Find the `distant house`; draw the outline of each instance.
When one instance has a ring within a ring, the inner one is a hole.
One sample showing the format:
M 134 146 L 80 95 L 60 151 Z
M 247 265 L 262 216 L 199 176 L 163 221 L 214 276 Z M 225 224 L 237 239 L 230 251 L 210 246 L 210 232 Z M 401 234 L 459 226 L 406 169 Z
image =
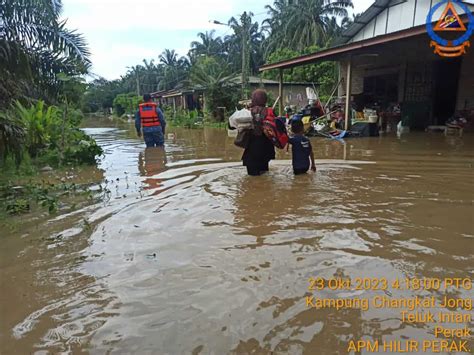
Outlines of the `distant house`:
M 308 65 L 324 61 L 335 61 L 339 63 L 340 80 L 339 96 L 346 99 L 346 126 L 350 121 L 350 100 L 354 95 L 362 93 L 383 106 L 393 103 L 401 104 L 401 118 L 408 122 L 412 128 L 422 129 L 430 125 L 443 125 L 455 111 L 466 110 L 474 110 L 474 46 L 463 46 L 462 50 L 464 54 L 455 58 L 441 56 L 434 52 L 437 47 L 428 32 L 428 27 L 436 27 L 446 13 L 448 4 L 453 4 L 461 22 L 458 27 L 472 28 L 474 21 L 469 20 L 474 9 L 474 0 L 442 2 L 438 0 L 376 0 L 346 31 L 337 46 L 311 54 L 261 66 L 260 71 L 279 69 L 281 78 L 285 70 L 304 65 Z M 448 37 L 453 41 L 464 34 L 459 32 L 436 32 L 441 36 Z M 446 40 L 447 46 L 453 43 L 452 51 L 458 50 L 461 46 Z M 430 23 L 426 23 L 431 14 Z
M 187 110 L 201 109 L 202 107 L 204 88 L 200 86 L 192 87 L 177 87 L 173 89 L 160 91 L 151 93 L 152 98 L 156 101 L 174 108 L 175 110 L 179 108 Z M 283 82 L 284 94 L 283 101 L 284 105 L 294 105 L 298 107 L 305 106 L 308 102 L 306 95 L 306 88 L 311 87 L 316 88 L 318 84 L 299 82 Z M 250 76 L 248 80 L 250 90 L 252 91 L 258 88 L 263 88 L 268 92 L 270 97 L 276 100 L 279 95 L 279 82 L 273 80 L 265 79 L 254 76 Z M 228 79 L 229 85 L 240 87 L 242 84 L 241 76 L 239 75 Z M 273 101 L 268 103 L 272 105 Z
M 282 102 L 283 106 L 294 105 L 298 107 L 302 107 L 307 105 L 308 101 L 306 97 L 306 88 L 308 87 L 317 88 L 318 84 L 314 83 L 300 82 L 283 82 L 283 91 L 284 93 Z M 248 81 L 251 92 L 252 91 L 258 88 L 263 88 L 269 93 L 271 98 L 277 99 L 279 95 L 279 82 L 274 80 L 260 78 L 256 76 L 250 76 Z M 242 81 L 240 74 L 229 80 L 237 86 L 242 86 Z M 274 104 L 269 102 L 269 105 Z
M 202 107 L 202 99 L 203 91 L 202 87 L 196 86 L 192 88 L 188 88 L 177 86 L 176 88 L 169 90 L 164 90 L 156 92 L 150 93 L 153 100 L 162 104 L 172 107 L 175 111 L 179 108 L 185 110 L 193 110 L 198 109 L 199 111 Z

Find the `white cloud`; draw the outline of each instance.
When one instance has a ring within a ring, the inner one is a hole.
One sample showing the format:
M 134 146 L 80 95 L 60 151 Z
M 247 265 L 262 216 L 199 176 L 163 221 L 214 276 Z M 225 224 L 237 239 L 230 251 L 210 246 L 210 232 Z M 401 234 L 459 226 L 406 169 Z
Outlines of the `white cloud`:
M 232 16 L 244 11 L 238 7 L 249 5 L 240 0 L 202 0 L 198 1 L 186 0 L 64 0 L 64 17 L 68 19 L 68 28 L 75 29 L 84 34 L 92 53 L 93 72 L 109 79 L 117 78 L 126 72 L 126 66 L 130 66 L 140 64 L 144 58 L 157 60 L 159 54 L 166 48 L 174 49 L 181 55 L 186 55 L 189 49 L 190 42 L 196 39 L 197 33 L 215 29 L 220 33 L 226 32 L 229 28 L 209 23 L 210 19 L 225 22 Z M 263 9 L 264 4 L 258 5 Z
M 264 8 L 265 4 L 272 4 L 274 0 L 63 0 L 64 10 L 64 17 L 68 19 L 68 28 L 75 29 L 84 34 L 92 53 L 93 72 L 109 79 L 117 78 L 127 71 L 126 67 L 140 64 L 144 58 L 158 60 L 158 56 L 165 48 L 174 49 L 181 55 L 186 55 L 191 41 L 196 40 L 196 33 L 216 29 L 218 35 L 229 34 L 233 32 L 227 27 L 211 24 L 209 20 L 218 20 L 225 23 L 231 16 L 237 16 L 244 11 L 251 11 L 258 16 L 254 18 L 261 21 L 265 16 L 261 13 L 266 12 Z M 354 0 L 356 13 L 364 11 L 374 0 Z
M 132 1 L 128 0 L 66 0 L 64 6 L 72 5 L 83 10 L 80 14 L 68 13 L 70 27 L 78 27 L 81 31 L 148 30 L 193 30 L 200 31 L 216 27 L 208 22 L 217 18 L 225 21 L 229 18 L 223 16 L 233 12 L 232 2 L 219 0 L 202 0 L 198 1 L 180 0 L 167 1 L 137 0 Z
M 357 14 L 364 12 L 367 8 L 375 2 L 374 0 L 353 0 L 354 8 L 354 13 Z

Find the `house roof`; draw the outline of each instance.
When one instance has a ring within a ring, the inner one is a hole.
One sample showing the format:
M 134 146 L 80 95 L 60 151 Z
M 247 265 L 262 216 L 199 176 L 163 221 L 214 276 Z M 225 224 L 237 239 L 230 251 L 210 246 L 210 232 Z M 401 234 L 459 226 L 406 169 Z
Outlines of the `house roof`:
M 368 48 L 390 42 L 409 38 L 427 33 L 426 25 L 419 25 L 421 26 L 412 27 L 407 29 L 378 36 L 359 41 L 347 43 L 346 44 L 333 47 L 318 52 L 274 63 L 264 65 L 259 68 L 260 71 L 275 69 L 285 69 L 303 65 L 307 65 L 313 63 L 324 60 L 338 60 L 342 57 L 356 51 L 361 51 Z M 465 14 L 460 16 L 464 22 L 468 21 L 468 16 Z M 378 0 L 375 4 L 379 3 L 387 0 Z
M 191 88 L 178 87 L 168 90 L 163 90 L 154 92 L 150 94 L 152 98 L 170 98 L 184 95 L 185 94 L 190 94 L 204 90 L 204 87 L 201 85 L 197 85 Z M 279 82 L 274 80 L 266 79 L 255 76 L 249 76 L 249 84 L 258 85 L 262 84 L 264 85 L 279 85 Z M 318 83 L 298 82 L 284 82 L 284 85 L 289 85 L 314 86 L 312 85 L 318 86 Z M 240 75 L 233 77 L 229 79 L 230 85 L 233 86 L 241 85 L 242 81 Z
M 345 30 L 341 36 L 340 40 L 335 43 L 340 44 L 346 43 L 352 38 L 369 23 L 373 19 L 378 15 L 389 5 L 391 0 L 375 0 L 375 2 L 364 12 L 350 25 L 348 29 Z
M 277 81 L 269 79 L 261 78 L 257 76 L 249 76 L 248 80 L 249 84 L 258 85 L 279 85 L 279 81 Z M 301 82 L 285 82 L 282 84 L 287 85 L 300 85 L 305 86 L 320 85 L 315 83 Z M 241 75 L 239 75 L 232 77 L 229 81 L 236 85 L 240 85 L 242 84 L 242 80 Z

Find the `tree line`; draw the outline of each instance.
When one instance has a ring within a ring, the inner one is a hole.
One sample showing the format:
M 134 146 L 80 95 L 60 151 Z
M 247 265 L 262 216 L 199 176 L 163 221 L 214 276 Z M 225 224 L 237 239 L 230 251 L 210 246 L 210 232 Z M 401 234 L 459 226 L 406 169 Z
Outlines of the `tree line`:
M 89 112 L 106 111 L 115 106 L 117 113 L 123 113 L 128 111 L 121 102 L 130 102 L 135 97 L 146 93 L 172 89 L 178 86 L 191 87 L 197 85 L 205 89 L 209 111 L 219 106 L 228 107 L 247 94 L 245 85 L 250 75 L 258 75 L 258 68 L 266 62 L 274 62 L 321 50 L 334 44 L 353 20 L 349 17 L 348 10 L 353 7 L 352 0 L 275 0 L 272 5 L 265 6 L 268 16 L 261 24 L 254 20 L 254 14 L 246 11 L 238 17 L 230 18 L 226 25 L 232 30 L 232 34 L 221 37 L 216 35 L 215 30 L 198 33 L 195 41 L 191 42 L 187 56 L 179 56 L 174 49 L 166 49 L 154 59 L 145 60 L 131 68 L 118 79 L 110 81 L 100 78 L 92 82 L 84 98 L 84 107 Z M 336 69 L 334 64 L 329 62 L 286 71 L 284 81 L 312 82 L 320 84 L 320 93 L 323 97 L 329 94 L 336 81 Z M 236 75 L 242 76 L 244 82 L 242 89 L 229 87 L 228 79 Z M 277 72 L 268 72 L 263 75 L 270 79 L 277 79 Z
M 179 56 L 174 49 L 166 49 L 154 59 L 146 59 L 131 68 L 118 79 L 110 81 L 99 77 L 87 85 L 82 78 L 91 71 L 90 54 L 84 36 L 67 28 L 65 21 L 60 19 L 62 8 L 62 0 L 0 0 L 0 109 L 5 113 L 15 100 L 24 105 L 35 104 L 34 100 L 42 100 L 49 105 L 62 106 L 67 101 L 69 105 L 89 112 L 106 111 L 115 106 L 127 112 L 120 103 L 125 97 L 138 96 L 144 93 L 171 89 L 177 86 L 198 85 L 205 88 L 210 106 L 227 106 L 245 94 L 221 89 L 232 75 L 242 75 L 245 83 L 249 76 L 258 74 L 258 67 L 267 62 L 274 62 L 325 48 L 332 45 L 351 22 L 347 12 L 353 5 L 351 0 L 277 0 L 266 6 L 267 18 L 260 24 L 251 12 L 245 12 L 239 16 L 230 18 L 226 25 L 233 31 L 230 35 L 220 37 L 213 31 L 197 33 L 197 39 L 190 44 L 190 50 L 186 56 Z M 330 62 L 286 71 L 285 80 L 315 82 L 321 84 L 321 94 L 325 94 L 334 81 L 336 68 Z M 20 129 L 7 129 L 7 120 L 4 113 L 0 121 L 1 133 L 0 152 L 8 151 L 6 141 L 12 141 Z M 275 79 L 277 73 L 267 72 L 264 77 Z M 68 98 L 63 94 L 68 90 Z

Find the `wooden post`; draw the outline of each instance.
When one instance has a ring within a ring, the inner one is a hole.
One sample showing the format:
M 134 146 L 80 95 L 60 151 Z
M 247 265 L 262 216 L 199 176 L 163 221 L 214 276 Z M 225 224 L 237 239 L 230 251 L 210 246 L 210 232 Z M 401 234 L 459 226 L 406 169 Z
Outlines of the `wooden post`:
M 176 98 L 174 95 L 173 100 L 173 105 L 174 117 L 176 117 Z
M 279 70 L 279 116 L 283 116 L 283 76 L 283 70 L 281 67 Z
M 350 104 L 351 98 L 352 66 L 352 60 L 351 56 L 349 56 L 347 65 L 346 86 L 346 92 L 345 113 L 345 130 L 348 130 L 350 125 L 350 120 L 352 116 L 352 109 Z

